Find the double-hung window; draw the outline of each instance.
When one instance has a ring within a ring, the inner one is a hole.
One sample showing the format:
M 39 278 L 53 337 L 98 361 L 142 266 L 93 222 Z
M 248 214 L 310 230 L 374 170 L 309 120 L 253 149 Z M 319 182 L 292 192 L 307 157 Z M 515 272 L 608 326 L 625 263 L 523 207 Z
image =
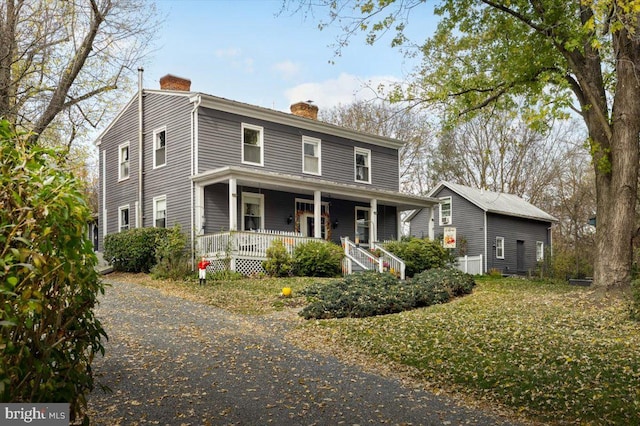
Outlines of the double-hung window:
M 153 168 L 157 168 L 166 165 L 166 127 L 155 130 L 153 135 L 154 145 L 153 164 Z
M 355 181 L 363 183 L 371 183 L 371 150 L 356 147 L 354 150 L 355 171 Z
M 264 153 L 263 148 L 263 127 L 242 123 L 242 162 L 244 163 L 258 165 L 262 166 L 263 164 Z
M 544 242 L 540 241 L 536 241 L 536 261 L 538 261 L 539 262 L 544 260 Z
M 451 197 L 442 197 L 439 206 L 439 220 L 441 226 L 448 225 L 452 224 L 452 201 Z
M 504 259 L 504 237 L 496 237 L 496 241 L 495 248 L 496 258 L 500 259 Z
M 319 139 L 304 136 L 302 137 L 303 165 L 303 173 L 317 175 L 321 175 L 321 140 Z
M 119 145 L 118 151 L 119 167 L 119 180 L 124 180 L 129 178 L 129 148 L 130 146 L 129 141 Z
M 242 218 L 243 216 L 242 226 L 244 231 L 263 229 L 264 227 L 264 194 L 248 193 L 242 193 Z
M 153 197 L 153 219 L 154 227 L 163 228 L 167 228 L 167 205 L 166 196 Z
M 125 205 L 127 206 L 123 206 L 119 207 L 118 212 L 118 228 L 119 232 L 127 231 L 130 227 L 130 221 L 129 217 L 130 211 L 129 205 Z

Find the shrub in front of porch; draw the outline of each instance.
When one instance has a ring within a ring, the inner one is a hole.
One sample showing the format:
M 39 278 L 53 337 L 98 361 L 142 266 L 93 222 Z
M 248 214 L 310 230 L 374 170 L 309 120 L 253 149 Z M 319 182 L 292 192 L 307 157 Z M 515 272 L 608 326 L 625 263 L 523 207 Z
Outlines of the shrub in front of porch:
M 266 252 L 267 260 L 262 263 L 262 265 L 268 275 L 272 277 L 284 277 L 291 276 L 293 272 L 293 259 L 287 250 L 282 240 L 276 239 L 271 244 Z
M 423 271 L 434 268 L 441 268 L 453 262 L 451 255 L 442 245 L 440 241 L 410 237 L 404 238 L 400 241 L 387 242 L 384 247 L 389 251 L 403 260 L 406 266 L 406 276 L 411 277 L 416 274 Z
M 342 260 L 344 256 L 344 250 L 339 246 L 331 242 L 311 241 L 300 245 L 295 248 L 293 257 L 294 261 L 294 274 L 298 276 L 319 277 L 336 277 L 341 275 L 342 267 Z

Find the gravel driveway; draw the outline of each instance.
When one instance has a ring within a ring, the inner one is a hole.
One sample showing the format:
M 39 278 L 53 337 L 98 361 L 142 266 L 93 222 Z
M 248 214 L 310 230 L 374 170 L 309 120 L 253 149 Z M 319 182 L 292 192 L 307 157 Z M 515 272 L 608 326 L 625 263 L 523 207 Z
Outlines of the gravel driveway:
M 111 392 L 104 393 L 98 386 L 89 397 L 89 409 L 93 424 L 116 425 L 158 424 L 165 425 L 354 425 L 377 424 L 415 425 L 505 425 L 513 424 L 487 413 L 460 407 L 452 401 L 415 388 L 406 387 L 400 381 L 369 373 L 333 358 L 294 346 L 282 339 L 283 324 L 275 320 L 236 315 L 205 305 L 166 295 L 155 289 L 133 284 L 106 281 L 110 283 L 97 311 L 109 336 L 105 357 L 97 357 L 93 365 L 97 382 L 110 388 Z

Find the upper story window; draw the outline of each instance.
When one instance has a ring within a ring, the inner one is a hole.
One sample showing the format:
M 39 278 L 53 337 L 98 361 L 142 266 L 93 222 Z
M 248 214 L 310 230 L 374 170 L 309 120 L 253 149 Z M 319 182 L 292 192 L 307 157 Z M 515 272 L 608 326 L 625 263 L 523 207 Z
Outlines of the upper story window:
M 129 179 L 129 141 L 119 145 L 118 151 L 119 165 L 119 180 Z
M 450 225 L 452 222 L 452 201 L 451 197 L 445 197 L 441 199 L 439 206 L 439 223 L 442 227 L 442 225 Z
M 123 206 L 119 207 L 118 212 L 118 228 L 119 232 L 127 231 L 130 227 L 130 223 L 129 216 L 130 210 L 129 205 L 125 205 L 127 206 Z
M 354 150 L 355 168 L 355 181 L 365 183 L 371 183 L 371 150 L 356 147 Z
M 303 173 L 318 175 L 321 175 L 321 140 L 319 139 L 304 136 L 302 137 L 303 165 Z
M 263 150 L 263 127 L 242 123 L 242 162 L 245 163 L 253 164 L 262 166 L 264 153 Z
M 496 258 L 500 259 L 504 259 L 504 238 L 502 237 L 496 237 L 496 246 L 495 244 L 496 250 Z
M 157 168 L 166 165 L 166 127 L 155 130 L 153 134 L 154 147 L 153 162 L 153 168 Z
M 536 261 L 543 261 L 544 259 L 544 242 L 540 241 L 536 241 Z
M 153 219 L 154 227 L 163 228 L 167 228 L 167 220 L 166 222 L 167 211 L 166 196 L 153 197 Z
M 244 231 L 263 229 L 264 227 L 264 194 L 248 193 L 242 193 L 242 218 L 243 216 L 242 226 Z

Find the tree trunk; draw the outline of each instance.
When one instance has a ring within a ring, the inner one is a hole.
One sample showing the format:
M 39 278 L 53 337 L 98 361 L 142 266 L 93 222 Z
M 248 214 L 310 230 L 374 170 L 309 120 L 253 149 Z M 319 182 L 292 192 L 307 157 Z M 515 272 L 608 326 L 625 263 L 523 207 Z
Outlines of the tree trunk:
M 640 68 L 640 43 L 630 37 L 626 31 L 620 30 L 613 38 L 616 60 L 617 79 L 611 117 L 611 132 L 608 157 L 611 165 L 607 171 L 607 164 L 594 162 L 596 169 L 597 214 L 596 257 L 594 268 L 594 286 L 606 289 L 629 286 L 633 251 L 632 244 L 633 232 L 635 227 L 639 157 L 640 109 L 640 84 L 637 78 L 637 72 Z

